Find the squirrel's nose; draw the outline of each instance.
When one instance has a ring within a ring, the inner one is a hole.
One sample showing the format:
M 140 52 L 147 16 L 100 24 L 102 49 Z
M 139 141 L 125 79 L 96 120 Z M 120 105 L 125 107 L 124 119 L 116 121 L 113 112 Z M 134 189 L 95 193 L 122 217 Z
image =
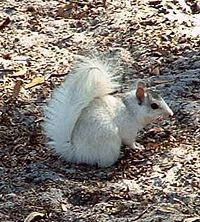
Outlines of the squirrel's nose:
M 174 115 L 173 111 L 170 109 L 169 109 L 167 113 L 168 116 L 170 117 Z
M 172 110 L 167 106 L 168 107 L 165 107 L 164 117 L 166 118 L 169 117 L 173 116 L 173 114 L 174 114 Z

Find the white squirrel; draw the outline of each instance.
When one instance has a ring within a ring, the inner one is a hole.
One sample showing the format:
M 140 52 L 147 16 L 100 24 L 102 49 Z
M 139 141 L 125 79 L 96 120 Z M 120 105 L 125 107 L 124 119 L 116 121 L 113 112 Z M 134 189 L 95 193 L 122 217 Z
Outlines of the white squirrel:
M 158 117 L 163 116 L 172 116 L 173 112 L 162 98 L 156 93 L 147 89 L 143 81 L 138 81 L 135 89 L 134 89 L 120 97 L 111 95 L 119 85 L 116 81 L 116 76 L 110 66 L 102 62 L 97 58 L 86 58 L 84 57 L 68 75 L 63 85 L 55 90 L 52 97 L 47 106 L 45 112 L 44 129 L 46 134 L 50 139 L 49 145 L 61 156 L 70 162 L 79 163 L 86 163 L 92 165 L 97 165 L 101 167 L 107 167 L 112 165 L 116 162 L 120 155 L 120 147 L 123 144 L 135 149 L 135 140 L 138 131 Z

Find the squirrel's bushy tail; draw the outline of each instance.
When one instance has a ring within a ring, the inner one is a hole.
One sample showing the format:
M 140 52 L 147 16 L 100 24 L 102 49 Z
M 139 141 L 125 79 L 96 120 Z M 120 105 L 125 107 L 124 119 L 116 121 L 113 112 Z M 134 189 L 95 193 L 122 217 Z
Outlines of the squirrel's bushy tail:
M 52 98 L 45 109 L 45 114 L 44 129 L 47 135 L 50 139 L 50 146 L 55 149 L 57 153 L 65 156 L 70 155 L 71 138 L 74 127 L 81 113 L 81 111 L 89 105 L 89 103 L 97 97 L 101 97 L 110 93 L 114 91 L 118 85 L 115 79 L 115 75 L 108 65 L 102 63 L 96 58 L 83 58 L 76 66 L 68 75 L 63 85 L 54 91 Z

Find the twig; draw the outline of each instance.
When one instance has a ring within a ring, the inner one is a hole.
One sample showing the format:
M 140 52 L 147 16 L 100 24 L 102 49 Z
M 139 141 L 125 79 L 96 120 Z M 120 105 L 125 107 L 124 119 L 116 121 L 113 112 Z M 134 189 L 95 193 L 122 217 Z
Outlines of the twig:
M 131 219 L 131 221 L 135 221 L 141 218 L 150 208 L 151 207 L 147 207 L 146 209 L 141 212 L 143 213 L 141 213 L 137 216 L 135 218 Z
M 0 72 L 16 72 L 16 70 L 14 69 L 0 69 Z

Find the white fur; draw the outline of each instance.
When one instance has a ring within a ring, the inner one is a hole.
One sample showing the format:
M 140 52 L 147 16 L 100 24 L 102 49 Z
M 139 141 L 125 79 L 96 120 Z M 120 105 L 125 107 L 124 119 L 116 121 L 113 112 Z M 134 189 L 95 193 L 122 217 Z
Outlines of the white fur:
M 46 116 L 44 125 L 44 129 L 47 135 L 51 139 L 50 146 L 59 154 L 68 161 L 79 163 L 87 163 L 92 165 L 97 164 L 102 167 L 110 166 L 116 162 L 120 154 L 120 147 L 122 143 L 133 148 L 137 132 L 154 119 L 163 114 L 172 114 L 171 110 L 163 100 L 156 101 L 162 109 L 156 110 L 151 110 L 148 104 L 153 100 L 146 96 L 144 104 L 139 105 L 134 90 L 126 94 L 123 99 L 108 95 L 108 94 L 114 91 L 118 84 L 114 81 L 115 77 L 106 65 L 101 63 L 96 59 L 84 59 L 77 66 L 68 76 L 66 80 L 62 86 L 55 90 L 53 96 L 48 105 L 45 112 Z
M 109 67 L 101 63 L 96 59 L 88 59 L 84 58 L 82 62 L 78 64 L 74 70 L 68 75 L 66 80 L 63 85 L 54 91 L 52 98 L 45 109 L 45 118 L 44 129 L 47 135 L 51 140 L 49 143 L 51 147 L 55 149 L 61 156 L 65 156 L 69 160 L 73 160 L 76 162 L 80 162 L 79 159 L 75 160 L 72 154 L 73 152 L 72 136 L 72 132 L 77 121 L 83 109 L 88 106 L 90 102 L 94 100 L 94 98 L 98 97 L 102 97 L 110 93 L 115 90 L 118 85 L 113 79 L 115 78 L 114 74 L 109 71 Z

